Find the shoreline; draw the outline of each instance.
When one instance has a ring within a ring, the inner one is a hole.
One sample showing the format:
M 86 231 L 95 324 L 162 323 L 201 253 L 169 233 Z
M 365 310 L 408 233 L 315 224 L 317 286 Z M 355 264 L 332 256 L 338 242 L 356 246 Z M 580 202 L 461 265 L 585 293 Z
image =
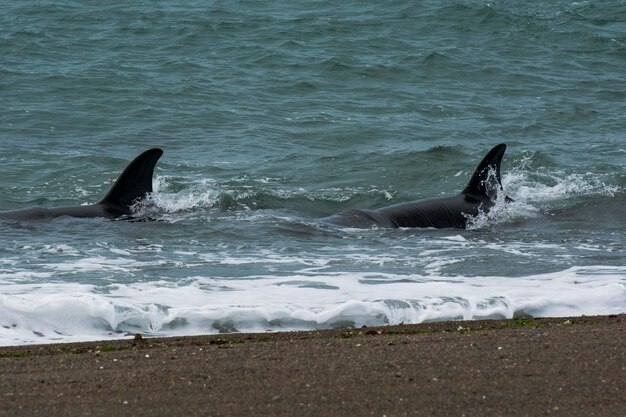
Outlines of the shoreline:
M 158 338 L 134 338 L 88 342 L 0 347 L 0 416 L 77 415 L 215 415 L 388 415 L 511 415 L 624 416 L 626 412 L 626 314 L 602 316 L 442 322 L 378 327 L 272 333 L 244 333 Z
M 379 326 L 347 327 L 343 328 L 283 331 L 273 332 L 231 332 L 191 335 L 169 336 L 146 336 L 140 333 L 133 335 L 129 334 L 116 339 L 105 339 L 81 341 L 25 344 L 0 346 L 0 358 L 10 357 L 10 352 L 15 352 L 20 357 L 35 355 L 71 352 L 76 353 L 95 352 L 98 347 L 108 346 L 107 351 L 119 351 L 130 349 L 163 347 L 172 345 L 201 344 L 205 343 L 211 345 L 234 344 L 298 339 L 303 340 L 319 338 L 346 338 L 370 335 L 407 335 L 501 330 L 515 328 L 556 326 L 572 324 L 596 325 L 614 321 L 623 321 L 626 325 L 626 313 L 591 316 L 539 317 L 523 317 L 508 319 L 451 320 L 409 324 L 402 324 Z

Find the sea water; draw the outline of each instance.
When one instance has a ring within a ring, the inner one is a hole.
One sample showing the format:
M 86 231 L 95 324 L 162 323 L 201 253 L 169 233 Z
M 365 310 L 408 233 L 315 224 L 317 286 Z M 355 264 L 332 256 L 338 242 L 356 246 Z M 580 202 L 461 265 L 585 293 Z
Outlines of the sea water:
M 49 222 L 0 223 L 0 345 L 120 338 L 138 332 L 152 336 L 332 328 L 463 319 L 592 315 L 626 313 L 626 5 L 620 1 L 539 2 L 475 1 L 296 2 L 212 1 L 97 2 L 78 0 L 4 2 L 0 23 L 0 210 L 97 203 L 130 160 L 150 146 L 165 150 L 155 172 L 153 196 L 134 209 L 140 221 L 60 218 Z M 472 220 L 469 230 L 397 229 L 342 229 L 321 223 L 318 219 L 344 210 L 377 207 L 460 192 L 483 155 L 497 143 L 508 143 L 502 167 L 504 191 L 516 202 L 505 204 L 503 192 L 493 210 Z

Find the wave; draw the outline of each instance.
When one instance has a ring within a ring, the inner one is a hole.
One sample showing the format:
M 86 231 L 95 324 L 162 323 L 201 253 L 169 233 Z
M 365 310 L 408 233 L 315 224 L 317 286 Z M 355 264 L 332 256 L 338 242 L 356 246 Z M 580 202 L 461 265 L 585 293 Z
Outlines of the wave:
M 149 336 L 164 336 L 244 331 L 249 332 L 320 329 L 353 326 L 368 326 L 450 320 L 497 318 L 616 314 L 626 312 L 626 267 L 587 266 L 571 268 L 553 273 L 514 278 L 494 276 L 451 279 L 439 276 L 356 273 L 343 272 L 323 274 L 312 272 L 286 277 L 264 275 L 239 279 L 223 280 L 197 276 L 182 280 L 177 284 L 161 281 L 147 283 L 113 284 L 102 287 L 71 283 L 29 284 L 0 286 L 0 344 L 9 345 L 78 341 L 117 338 L 139 332 Z
M 487 213 L 482 213 L 472 220 L 470 227 L 475 229 L 498 224 L 514 222 L 525 219 L 536 217 L 556 209 L 563 209 L 575 206 L 583 197 L 596 201 L 599 197 L 612 198 L 624 191 L 623 187 L 606 181 L 605 175 L 590 172 L 582 173 L 569 173 L 563 170 L 533 170 L 528 166 L 531 162 L 531 158 L 525 157 L 520 164 L 501 177 L 504 191 L 499 194 L 494 207 Z M 507 202 L 506 196 L 513 198 L 514 202 Z
M 189 181 L 178 177 L 158 176 L 152 196 L 146 201 L 135 207 L 137 215 L 176 221 L 178 216 L 197 211 L 204 215 L 208 211 L 235 213 L 263 210 L 282 210 L 299 213 L 301 220 L 305 221 L 353 208 L 374 208 L 406 201 L 406 192 L 374 184 L 358 186 L 319 188 L 309 184 L 304 187 L 294 185 L 291 179 L 272 177 L 238 177 L 225 180 L 202 178 Z M 613 198 L 624 191 L 624 187 L 618 184 L 607 174 L 590 172 L 574 173 L 558 168 L 539 168 L 535 166 L 540 156 L 525 156 L 501 177 L 505 192 L 499 195 L 495 205 L 487 214 L 483 213 L 472 220 L 470 228 L 479 228 L 537 217 L 552 210 L 559 210 L 574 206 L 584 199 Z M 460 170 L 455 176 L 471 174 Z M 507 196 L 513 199 L 513 203 L 505 202 Z M 425 151 L 431 154 L 439 149 Z

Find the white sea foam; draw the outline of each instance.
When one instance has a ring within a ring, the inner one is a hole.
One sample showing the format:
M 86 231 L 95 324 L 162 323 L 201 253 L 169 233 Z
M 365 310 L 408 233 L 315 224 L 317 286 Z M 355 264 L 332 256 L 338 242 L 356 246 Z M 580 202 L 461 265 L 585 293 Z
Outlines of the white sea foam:
M 168 176 L 157 176 L 155 181 L 154 190 L 150 197 L 138 203 L 133 207 L 133 211 L 140 216 L 151 216 L 165 213 L 170 214 L 202 209 L 210 209 L 219 206 L 222 199 L 231 200 L 235 202 L 243 202 L 240 208 L 247 209 L 248 200 L 255 201 L 259 196 L 266 195 L 281 200 L 296 199 L 301 198 L 312 202 L 320 201 L 346 202 L 357 195 L 381 196 L 388 201 L 394 197 L 389 191 L 375 187 L 358 188 L 328 188 L 313 190 L 300 187 L 294 188 L 282 186 L 277 182 L 281 179 L 246 179 L 246 181 L 256 184 L 255 186 L 247 185 L 243 179 L 229 181 L 236 184 L 225 184 L 210 178 L 195 179 L 190 181 L 181 189 L 176 183 L 176 179 Z
M 526 160 L 502 176 L 503 191 L 497 194 L 495 204 L 487 213 L 483 212 L 471 219 L 468 228 L 473 229 L 478 229 L 521 219 L 536 217 L 543 211 L 550 208 L 554 205 L 559 208 L 573 198 L 584 196 L 613 196 L 622 190 L 618 186 L 607 184 L 595 173 L 575 174 L 568 174 L 561 171 L 541 172 L 532 172 L 525 167 L 530 161 Z M 514 201 L 508 203 L 506 197 L 511 197 Z
M 111 285 L 97 288 L 91 285 L 69 283 L 0 285 L 0 343 L 6 345 L 117 338 L 137 332 L 155 336 L 208 333 L 223 331 L 270 331 L 405 323 L 416 323 L 436 320 L 494 318 L 509 318 L 517 314 L 536 316 L 556 316 L 610 314 L 626 312 L 626 267 L 593 266 L 571 268 L 560 272 L 522 277 L 454 277 L 339 272 L 324 274 L 312 271 L 285 277 L 266 275 L 224 280 L 197 276 L 187 278 L 177 285 L 167 281 Z
M 194 182 L 183 190 L 177 191 L 170 190 L 170 182 L 172 182 L 172 178 L 168 176 L 157 176 L 153 193 L 147 202 L 143 203 L 144 207 L 136 207 L 141 211 L 147 205 L 154 204 L 161 210 L 167 213 L 171 213 L 200 208 L 209 208 L 215 205 L 219 201 L 220 191 L 215 180 L 209 179 L 202 179 Z

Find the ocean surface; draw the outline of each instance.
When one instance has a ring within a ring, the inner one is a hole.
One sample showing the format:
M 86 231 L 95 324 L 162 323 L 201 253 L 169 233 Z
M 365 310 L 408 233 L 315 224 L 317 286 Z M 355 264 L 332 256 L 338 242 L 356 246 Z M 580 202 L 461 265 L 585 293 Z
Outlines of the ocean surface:
M 151 336 L 247 331 L 259 332 L 425 322 L 439 320 L 610 314 L 626 312 L 626 8 L 624 1 L 383 1 L 370 4 L 350 1 L 176 1 L 3 1 L 0 26 L 0 210 L 97 203 L 130 160 L 149 147 L 165 150 L 155 172 L 153 196 L 135 208 L 139 221 L 61 218 L 46 222 L 0 223 L 0 345 L 13 345 L 118 338 L 140 333 Z M 474 219 L 469 230 L 399 229 L 343 229 L 322 223 L 319 218 L 353 208 L 371 208 L 460 192 L 483 155 L 498 142 L 509 145 L 502 164 L 504 192 L 515 200 Z

